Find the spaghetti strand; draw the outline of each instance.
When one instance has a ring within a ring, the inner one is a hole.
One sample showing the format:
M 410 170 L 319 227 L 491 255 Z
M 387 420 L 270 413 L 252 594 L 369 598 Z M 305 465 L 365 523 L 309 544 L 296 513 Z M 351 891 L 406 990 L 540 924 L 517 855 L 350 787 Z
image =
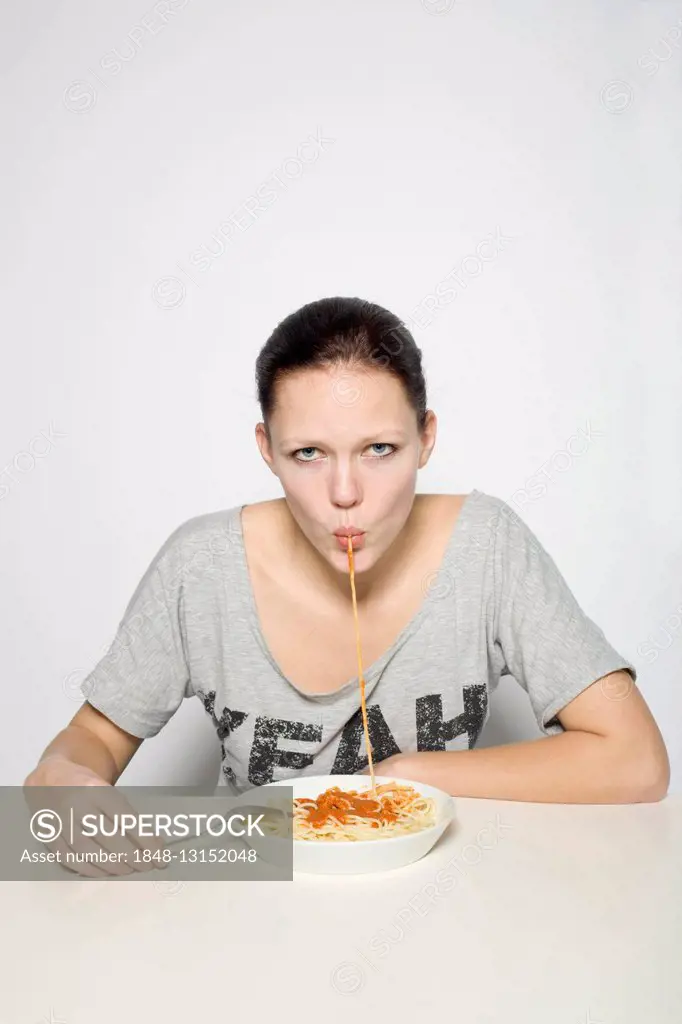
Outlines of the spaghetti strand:
M 355 582 L 352 537 L 347 535 L 347 551 L 355 633 L 363 727 L 371 780 L 371 789 L 345 791 L 336 786 L 330 787 L 314 798 L 302 797 L 294 799 L 293 820 L 293 839 L 322 842 L 339 841 L 354 842 L 366 840 L 387 839 L 420 831 L 436 824 L 436 805 L 434 799 L 423 795 L 411 785 L 393 780 L 376 786 L 372 750 L 369 734 Z M 266 823 L 267 832 L 278 832 L 279 826 Z
M 354 575 L 354 564 L 352 538 L 348 534 L 347 539 L 347 549 L 354 621 L 356 640 L 356 645 L 358 665 L 358 675 L 360 687 L 362 718 L 370 771 L 372 793 L 376 795 L 376 789 L 371 745 L 369 737 L 365 692 L 365 683 L 362 662 L 357 604 Z

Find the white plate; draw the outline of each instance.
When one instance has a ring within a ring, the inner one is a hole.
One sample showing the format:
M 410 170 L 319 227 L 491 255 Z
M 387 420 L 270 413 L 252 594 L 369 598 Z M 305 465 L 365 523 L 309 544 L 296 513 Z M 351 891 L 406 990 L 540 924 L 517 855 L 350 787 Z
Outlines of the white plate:
M 436 807 L 436 824 L 424 830 L 403 836 L 353 842 L 320 842 L 301 840 L 293 840 L 293 871 L 326 874 L 357 874 L 384 871 L 402 867 L 418 860 L 430 851 L 453 819 L 455 811 L 454 798 L 443 791 L 428 785 L 392 777 L 374 776 L 377 784 L 396 782 L 411 786 L 423 795 L 434 799 Z M 316 797 L 333 786 L 346 790 L 362 791 L 371 789 L 370 777 L 363 775 L 326 775 L 322 776 L 304 776 L 268 784 L 250 792 L 261 801 L 269 788 L 292 786 L 294 799 L 302 797 Z

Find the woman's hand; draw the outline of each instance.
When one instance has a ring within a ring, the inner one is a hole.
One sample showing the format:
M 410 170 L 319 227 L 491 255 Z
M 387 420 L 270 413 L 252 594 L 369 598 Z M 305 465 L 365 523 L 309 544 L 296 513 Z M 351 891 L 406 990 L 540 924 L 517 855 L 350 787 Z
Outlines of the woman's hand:
M 112 819 L 114 814 L 137 814 L 136 810 L 116 788 L 87 767 L 70 761 L 62 755 L 54 754 L 43 759 L 24 781 L 24 796 L 30 811 L 53 810 L 65 823 L 76 805 L 75 820 L 81 821 L 84 812 Z M 142 859 L 144 850 L 156 851 L 164 849 L 165 844 L 155 837 L 143 837 L 134 832 L 109 836 L 100 835 L 92 837 L 74 834 L 72 843 L 64 828 L 57 838 L 42 845 L 46 850 L 59 853 L 59 862 L 64 867 L 86 877 L 122 876 L 163 867 L 163 862 Z M 91 860 L 79 862 L 74 859 L 68 860 L 66 855 L 72 851 L 77 854 L 91 854 Z M 117 855 L 110 859 L 102 859 L 99 850 Z

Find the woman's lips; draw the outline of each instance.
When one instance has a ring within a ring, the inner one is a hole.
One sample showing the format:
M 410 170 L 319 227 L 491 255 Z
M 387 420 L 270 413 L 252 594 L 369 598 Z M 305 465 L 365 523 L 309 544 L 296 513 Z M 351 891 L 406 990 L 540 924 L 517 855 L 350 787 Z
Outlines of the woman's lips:
M 342 550 L 347 551 L 348 547 L 348 536 L 352 537 L 351 538 L 353 552 L 354 551 L 358 550 L 364 546 L 365 537 L 365 533 L 341 534 L 337 533 L 335 536 L 339 546 Z

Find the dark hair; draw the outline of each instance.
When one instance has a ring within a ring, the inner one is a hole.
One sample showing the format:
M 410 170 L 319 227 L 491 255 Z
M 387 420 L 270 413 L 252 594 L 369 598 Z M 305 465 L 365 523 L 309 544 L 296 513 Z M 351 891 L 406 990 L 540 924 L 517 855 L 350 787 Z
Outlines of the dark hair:
M 405 324 L 394 314 L 379 305 L 354 297 L 330 297 L 310 302 L 289 315 L 277 325 L 259 353 L 256 363 L 257 396 L 265 424 L 274 410 L 276 384 L 282 376 L 299 369 L 338 364 L 357 365 L 386 369 L 402 382 L 408 399 L 415 411 L 419 428 L 423 429 L 426 413 L 426 385 L 422 367 L 421 352 Z

